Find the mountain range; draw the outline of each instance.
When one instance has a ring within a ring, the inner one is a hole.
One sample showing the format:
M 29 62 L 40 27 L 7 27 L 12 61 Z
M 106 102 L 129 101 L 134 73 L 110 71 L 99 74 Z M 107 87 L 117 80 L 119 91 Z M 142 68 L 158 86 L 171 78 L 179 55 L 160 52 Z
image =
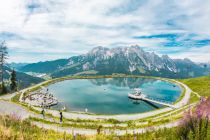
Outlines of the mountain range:
M 198 64 L 193 62 L 189 59 L 185 58 L 186 59 L 173 59 L 166 55 L 159 56 L 153 52 L 146 52 L 140 47 L 136 45 L 134 46 L 113 48 L 111 49 L 99 46 L 92 49 L 92 50 L 85 54 L 71 57 L 67 59 L 61 59 L 50 61 L 41 62 L 28 64 L 21 66 L 18 65 L 18 70 L 22 72 L 44 73 L 54 78 L 59 77 L 70 75 L 103 75 L 119 73 L 128 74 L 142 75 L 151 76 L 156 76 L 174 78 L 185 78 L 201 76 L 210 74 L 210 70 L 209 65 L 202 64 Z

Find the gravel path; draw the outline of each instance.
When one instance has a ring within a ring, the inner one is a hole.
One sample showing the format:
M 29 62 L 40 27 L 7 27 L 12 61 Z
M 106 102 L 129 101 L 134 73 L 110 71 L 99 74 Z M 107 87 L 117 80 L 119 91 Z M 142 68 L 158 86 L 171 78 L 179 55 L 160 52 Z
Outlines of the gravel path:
M 135 120 L 153 116 L 157 115 L 161 113 L 167 112 L 173 110 L 173 109 L 169 107 L 165 107 L 167 108 L 164 108 L 153 111 L 142 113 L 137 114 L 133 114 L 109 115 L 93 115 L 77 113 L 67 112 L 63 112 L 63 116 L 66 118 L 76 119 L 80 118 L 81 119 L 98 120 L 105 119 L 115 119 L 121 121 Z M 183 86 L 185 89 L 185 94 L 183 98 L 177 103 L 175 105 L 176 108 L 179 108 L 187 104 L 190 98 L 190 96 L 191 92 L 192 92 L 190 88 L 184 84 L 180 82 L 175 80 L 170 80 L 178 84 Z M 55 110 L 46 110 L 46 112 L 51 114 L 54 116 L 58 117 L 60 116 L 59 111 Z M 11 94 L 10 94 L 3 96 L 0 97 L 0 98 L 8 100 L 17 94 L 15 93 Z M 22 92 L 22 93 L 29 89 L 31 88 L 29 88 L 19 91 Z M 38 86 L 42 84 L 41 82 Z M 41 110 L 37 108 L 37 109 L 41 111 Z M 35 86 L 37 86 L 36 84 Z
M 121 121 L 132 120 L 141 119 L 147 117 L 156 115 L 160 113 L 162 113 L 173 110 L 173 109 L 166 107 L 168 108 L 165 108 L 154 111 L 139 114 L 121 115 L 113 115 L 109 116 L 103 115 L 95 115 L 81 114 L 71 113 L 65 112 L 63 113 L 64 117 L 69 118 L 78 119 L 76 118 L 85 119 L 97 120 L 100 119 L 116 119 Z M 8 114 L 6 115 L 15 114 L 18 116 L 22 119 L 25 119 L 32 115 L 34 117 L 39 116 L 40 118 L 40 115 L 31 113 L 22 107 L 14 103 L 9 102 L 4 100 L 9 100 L 14 96 L 17 94 L 15 93 L 11 94 L 10 94 L 3 96 L 0 97 L 2 100 L 0 100 L 0 114 L 3 115 Z M 48 129 L 52 129 L 59 132 L 65 132 L 75 134 L 79 134 L 92 135 L 97 133 L 97 131 L 92 129 L 74 128 L 72 128 L 68 127 L 68 128 L 56 126 L 57 125 L 51 125 L 38 122 L 31 122 L 38 126 L 44 128 Z M 104 130 L 104 133 L 108 134 L 113 133 L 117 135 L 122 135 L 126 133 L 132 133 L 130 134 L 137 133 L 144 133 L 142 132 L 163 128 L 170 128 L 178 125 L 178 122 L 171 122 L 166 124 L 152 127 L 135 129 L 119 130 L 115 130 L 111 132 L 108 130 Z M 181 101 L 180 101 L 174 105 L 179 108 L 185 105 L 186 105 L 189 100 L 191 92 L 191 90 L 187 86 L 180 82 L 173 80 L 176 82 L 180 84 L 184 87 L 186 91 L 184 96 Z M 47 112 L 59 117 L 59 112 L 54 110 L 48 110 Z M 29 89 L 25 89 L 20 92 L 24 92 Z
M 16 104 L 6 101 L 0 100 L 0 114 L 3 115 L 9 115 L 14 114 L 18 116 L 22 119 L 25 119 L 31 116 L 35 117 L 34 114 L 29 112 L 22 107 Z M 74 135 L 77 134 L 92 135 L 97 134 L 97 130 L 93 129 L 76 128 L 66 127 L 62 127 L 54 125 L 46 124 L 39 122 L 31 122 L 35 125 L 41 128 L 50 129 L 51 129 L 58 132 L 64 132 L 69 133 Z M 144 132 L 158 129 L 165 128 L 169 128 L 174 127 L 178 125 L 178 122 L 172 122 L 167 124 L 151 127 L 135 129 L 119 130 L 113 130 L 103 129 L 102 132 L 106 134 L 110 134 L 123 135 L 127 133 L 131 134 L 136 133 L 144 133 Z M 36 115 L 39 116 L 40 119 L 40 115 Z
M 142 128 L 134 129 L 130 129 L 122 130 L 116 129 L 114 130 L 102 129 L 102 133 L 107 134 L 123 135 L 128 134 L 144 133 L 146 132 L 160 129 L 164 128 L 168 128 L 175 127 L 179 125 L 179 121 L 175 121 L 177 122 L 173 122 L 157 126 Z M 52 129 L 56 131 L 57 132 L 64 132 L 72 134 L 72 135 L 79 134 L 89 135 L 93 135 L 97 134 L 97 130 L 93 129 L 74 128 L 66 127 L 61 127 L 54 125 L 45 124 L 38 122 L 32 122 L 33 124 L 38 126 L 39 127 L 47 129 Z
M 0 100 L 0 115 L 15 115 L 21 119 L 25 119 L 29 117 L 31 115 L 33 115 L 27 111 L 27 110 L 20 106 L 16 104 L 6 101 Z
M 32 122 L 33 124 L 39 127 L 47 129 L 51 129 L 57 132 L 65 132 L 70 134 L 74 134 L 72 135 L 77 134 L 92 135 L 96 134 L 97 131 L 93 129 L 89 129 L 77 128 L 64 127 L 60 127 L 55 125 L 44 124 L 39 122 Z

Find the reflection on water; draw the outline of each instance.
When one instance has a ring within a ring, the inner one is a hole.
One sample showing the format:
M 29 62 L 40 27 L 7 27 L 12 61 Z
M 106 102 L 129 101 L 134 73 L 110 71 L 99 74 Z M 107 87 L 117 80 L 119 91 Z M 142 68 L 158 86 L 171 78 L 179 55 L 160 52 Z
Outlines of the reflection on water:
M 148 96 L 157 98 L 169 101 L 169 102 L 173 102 L 179 97 L 181 90 L 179 87 L 167 82 L 159 80 L 142 78 L 102 78 L 100 79 L 86 79 L 68 80 L 60 82 L 53 84 L 48 87 L 50 92 L 60 101 L 59 105 L 55 106 L 54 109 L 59 109 L 65 105 L 67 110 L 74 111 L 80 111 L 84 112 L 88 108 L 88 112 L 100 114 L 120 114 L 135 113 L 144 112 L 156 109 L 156 108 L 161 107 L 160 105 L 148 103 L 143 101 L 134 101 L 128 98 L 128 93 L 133 92 L 133 88 L 141 88 L 143 93 Z
M 131 89 L 137 88 L 145 83 L 151 83 L 151 84 L 157 80 L 152 79 L 140 78 L 102 78 L 100 79 L 89 79 L 89 80 L 91 83 L 99 86 L 104 85 L 111 84 L 109 85 L 114 85 L 120 87 L 129 87 Z

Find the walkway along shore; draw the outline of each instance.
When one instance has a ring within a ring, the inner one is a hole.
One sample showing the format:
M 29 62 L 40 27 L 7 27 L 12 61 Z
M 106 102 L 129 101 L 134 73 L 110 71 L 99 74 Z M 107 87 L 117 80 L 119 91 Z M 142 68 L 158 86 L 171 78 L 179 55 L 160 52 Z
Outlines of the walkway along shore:
M 167 107 L 165 108 L 159 109 L 157 110 L 144 113 L 134 114 L 114 115 L 92 115 L 75 113 L 67 112 L 63 112 L 63 114 L 64 118 L 75 119 L 93 120 L 108 119 L 115 119 L 121 121 L 137 120 L 157 115 L 166 112 L 173 110 L 172 108 Z M 0 104 L 1 108 L 0 109 L 0 113 L 1 115 L 10 114 L 15 114 L 21 118 L 21 119 L 25 119 L 31 117 L 29 116 L 36 117 L 40 117 L 40 114 L 36 114 L 32 112 L 29 111 L 20 105 L 13 103 L 9 101 L 3 101 L 6 100 L 12 100 L 10 99 L 18 93 L 14 93 L 12 94 L 5 95 L 0 97 Z M 68 128 L 61 127 L 54 125 L 45 124 L 40 122 L 31 122 L 34 124 L 40 127 L 42 127 L 48 129 L 52 129 L 56 131 L 63 132 L 71 133 L 84 134 L 89 135 L 96 134 L 96 130 L 92 129 L 76 128 L 72 128 L 68 127 Z M 180 108 L 186 105 L 190 99 L 191 89 L 184 84 L 180 82 L 175 80 L 171 80 L 185 88 L 185 93 L 182 99 L 174 105 L 176 108 Z M 108 130 L 104 130 L 104 133 L 109 134 L 107 133 L 113 133 L 113 132 L 118 135 L 122 135 L 128 133 L 142 133 L 146 131 L 151 130 L 151 127 L 147 127 L 145 128 L 134 129 L 120 130 L 112 130 L 112 132 Z M 178 125 L 178 121 L 174 122 L 172 122 L 165 124 L 157 126 L 152 127 L 152 130 L 166 127 L 168 128 L 173 127 Z M 48 110 L 50 109 L 46 110 L 46 113 L 49 113 L 56 117 L 59 117 L 59 111 L 53 110 Z M 20 91 L 22 94 L 30 89 L 31 88 L 27 88 Z M 41 111 L 41 108 L 33 107 L 37 109 Z M 41 84 L 43 83 L 39 84 L 37 85 L 43 85 Z
M 174 110 L 172 109 L 174 108 L 166 107 L 164 108 L 158 109 L 156 110 L 143 113 L 132 114 L 128 114 L 112 115 L 99 115 L 87 114 L 81 113 L 63 112 L 63 114 L 64 118 L 77 119 L 85 119 L 92 120 L 115 119 L 121 121 L 125 121 L 141 119 L 157 115 L 166 112 Z M 190 88 L 184 84 L 178 81 L 174 80 L 171 80 L 178 84 L 182 86 L 185 90 L 185 91 L 184 95 L 180 101 L 175 104 L 174 103 L 174 107 L 178 109 L 179 108 L 186 105 L 188 102 L 189 101 L 191 92 L 192 92 Z M 61 116 L 59 114 L 59 111 L 55 110 L 46 109 L 46 113 L 52 114 L 53 116 L 57 117 Z M 40 111 L 41 111 L 41 108 L 35 107 L 33 108 Z

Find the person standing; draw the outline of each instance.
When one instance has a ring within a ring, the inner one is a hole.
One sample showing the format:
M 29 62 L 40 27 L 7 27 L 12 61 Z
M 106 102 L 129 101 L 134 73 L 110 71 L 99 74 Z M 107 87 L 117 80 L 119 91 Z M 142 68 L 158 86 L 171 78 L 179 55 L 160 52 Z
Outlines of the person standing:
M 45 111 L 43 107 L 41 113 L 43 116 L 44 119 L 45 117 Z
M 64 122 L 63 121 L 63 114 L 61 110 L 60 112 L 60 123 Z

